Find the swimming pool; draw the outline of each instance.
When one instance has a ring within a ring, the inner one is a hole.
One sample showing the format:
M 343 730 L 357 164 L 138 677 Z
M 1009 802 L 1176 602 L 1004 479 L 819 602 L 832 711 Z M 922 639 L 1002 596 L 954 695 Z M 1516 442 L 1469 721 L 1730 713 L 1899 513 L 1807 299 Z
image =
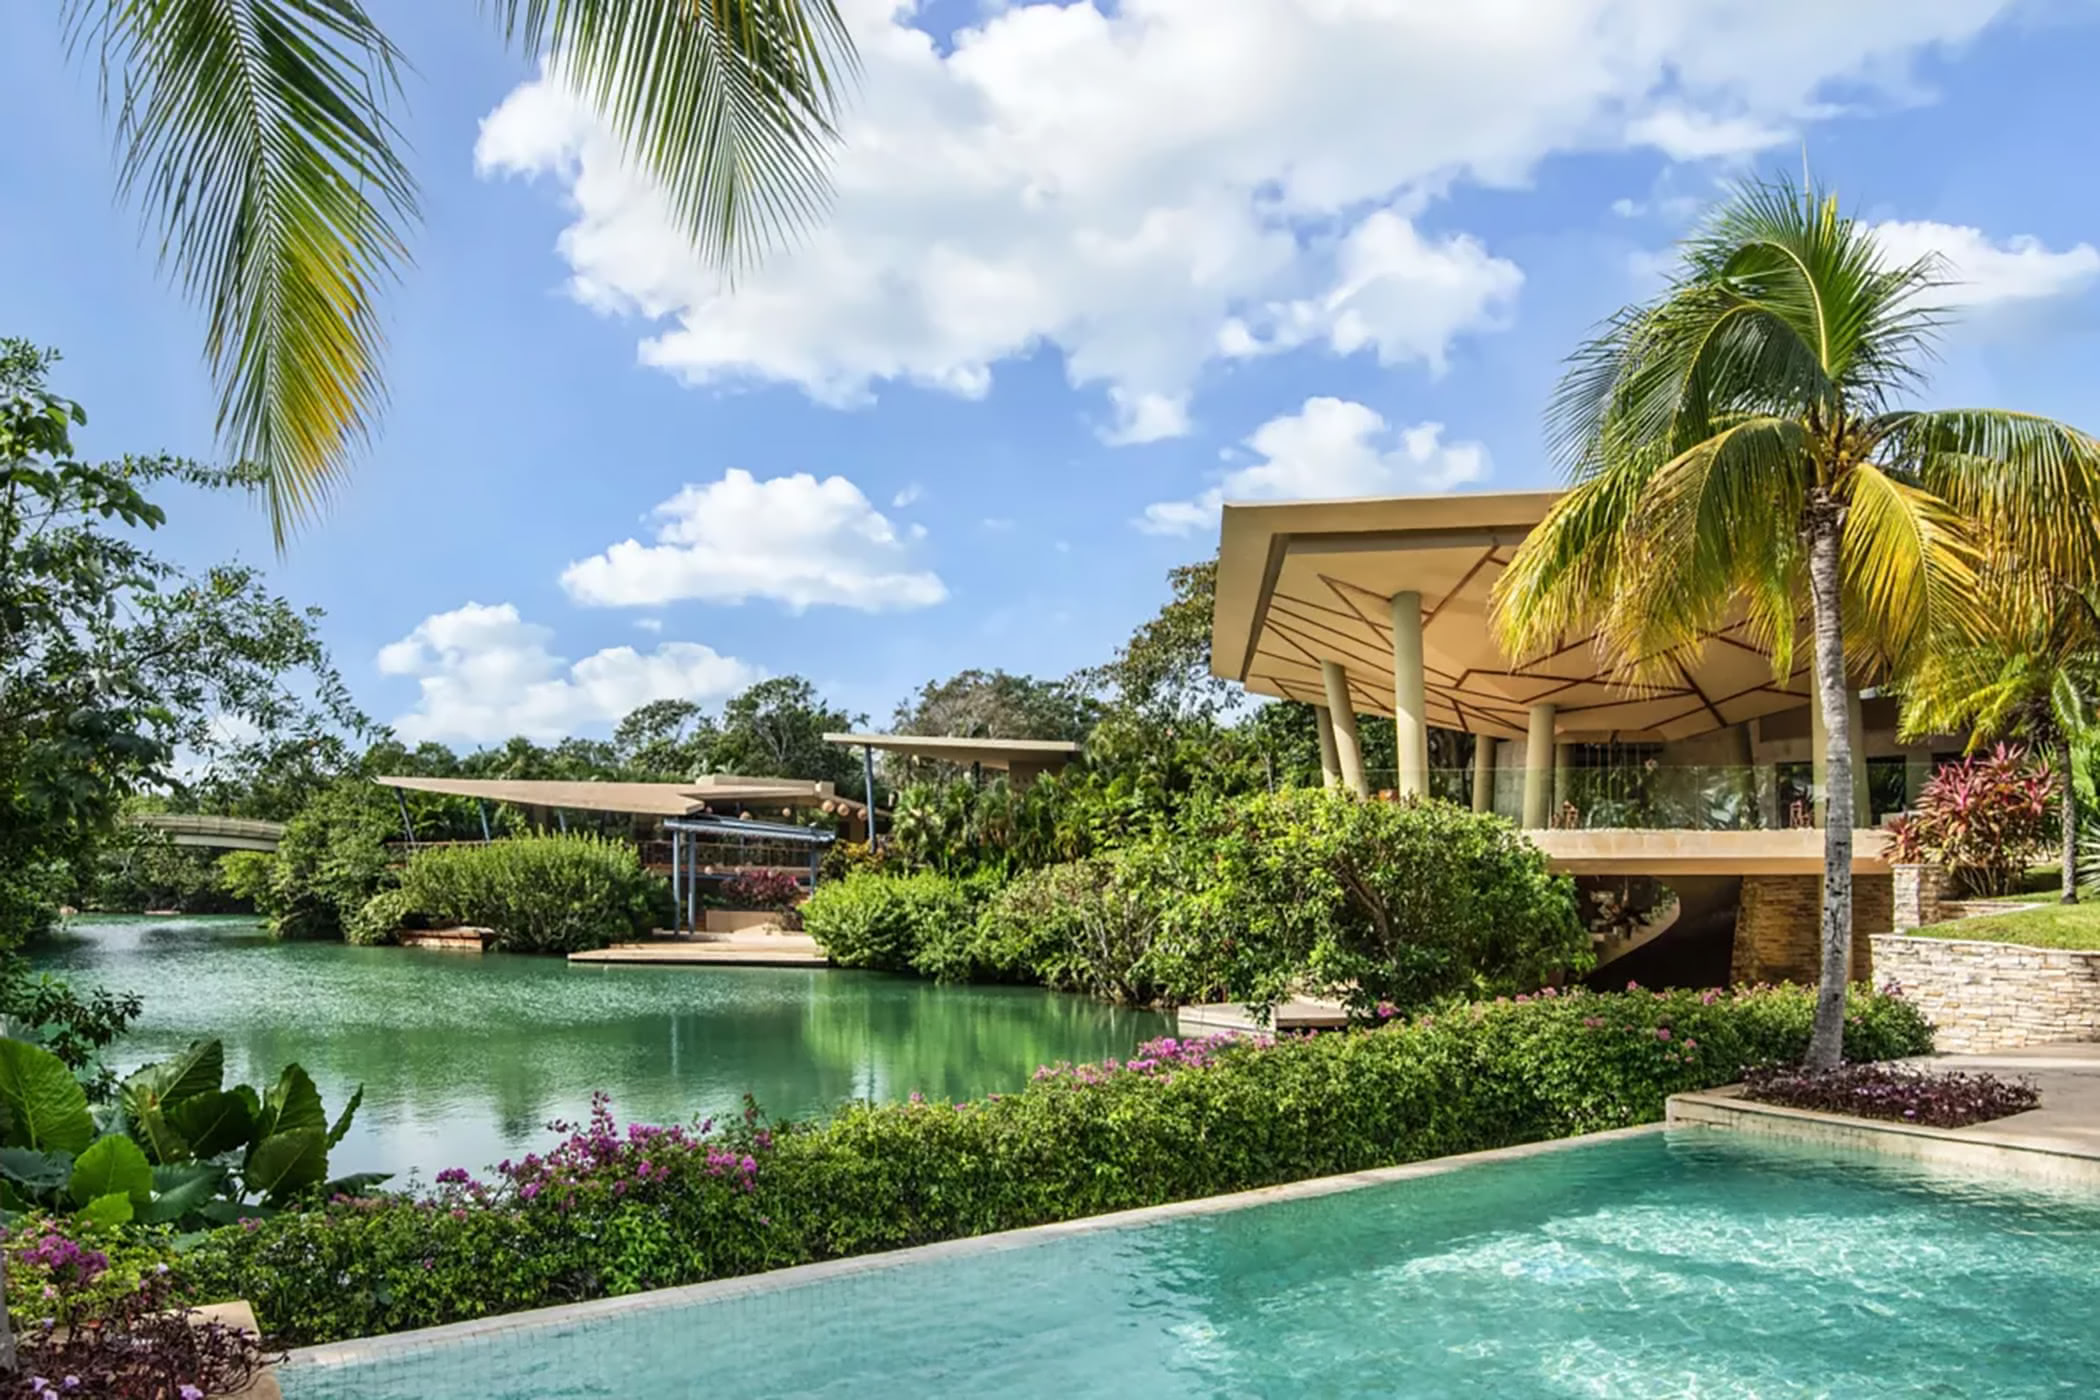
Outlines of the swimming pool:
M 1901 1162 L 1687 1129 L 1625 1137 L 1332 1194 L 1051 1237 L 1025 1247 L 966 1250 L 718 1299 L 421 1342 L 379 1360 L 324 1365 L 296 1362 L 282 1376 L 288 1400 L 532 1400 L 615 1396 L 657 1400 L 707 1393 L 815 1397 L 1064 1396 L 2022 1396 L 2100 1392 L 2100 1196 L 1986 1183 Z

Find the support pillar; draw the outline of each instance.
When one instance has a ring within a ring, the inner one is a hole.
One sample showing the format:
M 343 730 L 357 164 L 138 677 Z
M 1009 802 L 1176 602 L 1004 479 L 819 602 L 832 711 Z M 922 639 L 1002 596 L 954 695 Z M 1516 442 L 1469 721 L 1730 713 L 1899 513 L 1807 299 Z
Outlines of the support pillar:
M 1472 772 L 1471 805 L 1473 811 L 1483 813 L 1492 811 L 1494 792 L 1494 758 L 1497 741 L 1490 735 L 1475 735 Z
M 1526 747 L 1522 807 L 1522 826 L 1526 829 L 1543 829 L 1549 825 L 1552 767 L 1554 759 L 1554 728 L 1557 707 L 1549 702 L 1530 706 Z
M 1334 728 L 1331 713 L 1325 705 L 1313 705 L 1320 756 L 1323 787 L 1330 789 L 1340 787 L 1342 780 Z
M 1428 795 L 1428 751 L 1421 598 L 1419 591 L 1405 591 L 1395 594 L 1390 601 L 1393 648 L 1396 761 L 1396 790 L 1401 797 Z
M 1858 689 L 1847 689 L 1848 724 L 1852 763 L 1854 825 L 1858 828 L 1870 828 L 1874 826 L 1871 804 L 1871 789 L 1867 759 L 1867 737 L 1863 714 L 1863 701 Z
M 1565 804 L 1571 800 L 1571 790 L 1570 777 L 1572 765 L 1572 744 L 1562 742 L 1554 744 L 1553 755 L 1553 774 L 1550 825 L 1552 820 L 1557 820 Z
M 879 850 L 879 839 L 877 833 L 874 800 L 876 794 L 875 779 L 874 752 L 872 745 L 863 745 L 864 804 L 865 832 L 868 849 L 872 852 Z
M 1363 766 L 1353 701 L 1349 692 L 1346 671 L 1338 662 L 1326 661 L 1322 663 L 1323 680 L 1337 753 L 1338 767 L 1343 781 L 1358 797 L 1368 797 L 1369 791 Z

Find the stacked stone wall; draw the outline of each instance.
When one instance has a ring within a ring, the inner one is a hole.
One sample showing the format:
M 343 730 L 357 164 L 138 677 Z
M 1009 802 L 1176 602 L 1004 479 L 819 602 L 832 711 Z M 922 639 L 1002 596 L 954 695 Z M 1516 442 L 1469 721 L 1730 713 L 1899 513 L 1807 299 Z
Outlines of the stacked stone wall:
M 2049 949 L 1991 942 L 1883 934 L 1872 937 L 1872 958 L 1880 980 L 1895 983 L 1936 1025 L 1936 1047 L 1943 1052 L 1977 1052 L 2064 1041 L 2100 1040 L 2100 952 Z
M 1742 983 L 1791 981 L 1812 984 L 1820 980 L 1822 880 L 1816 875 L 1745 875 L 1731 961 L 1731 981 Z M 1853 880 L 1854 912 L 1849 978 L 1856 982 L 1874 980 L 1875 970 L 1870 936 L 1893 928 L 1894 893 L 1890 874 L 1858 873 Z

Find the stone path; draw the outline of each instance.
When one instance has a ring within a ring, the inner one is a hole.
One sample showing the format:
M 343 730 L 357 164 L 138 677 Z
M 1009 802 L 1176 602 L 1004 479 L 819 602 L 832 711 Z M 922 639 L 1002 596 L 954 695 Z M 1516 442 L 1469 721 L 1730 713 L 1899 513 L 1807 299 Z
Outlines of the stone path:
M 1989 1052 L 1925 1057 L 1909 1062 L 1930 1069 L 1989 1073 L 1999 1077 L 2031 1080 L 2042 1096 L 2041 1106 L 2025 1113 L 1952 1131 L 1958 1135 L 2100 1158 L 2100 1043 L 2060 1043 Z

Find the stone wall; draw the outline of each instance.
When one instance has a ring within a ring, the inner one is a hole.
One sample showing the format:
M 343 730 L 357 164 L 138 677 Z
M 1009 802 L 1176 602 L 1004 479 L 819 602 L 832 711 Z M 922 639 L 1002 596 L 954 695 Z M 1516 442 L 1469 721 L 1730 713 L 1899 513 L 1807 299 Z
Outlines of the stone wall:
M 1821 876 L 1814 875 L 1745 875 L 1731 961 L 1731 980 L 1738 983 L 1790 981 L 1813 984 L 1820 979 Z M 1888 874 L 1855 873 L 1853 935 L 1849 976 L 1852 981 L 1871 981 L 1876 973 L 1869 936 L 1891 929 L 1894 907 L 1892 881 Z
M 2100 1040 L 2100 952 L 2047 949 L 1988 942 L 1884 934 L 1872 937 L 1874 967 L 1883 982 L 1894 982 L 1937 1025 L 1936 1048 L 1943 1052 L 1974 1052 L 2069 1040 Z

